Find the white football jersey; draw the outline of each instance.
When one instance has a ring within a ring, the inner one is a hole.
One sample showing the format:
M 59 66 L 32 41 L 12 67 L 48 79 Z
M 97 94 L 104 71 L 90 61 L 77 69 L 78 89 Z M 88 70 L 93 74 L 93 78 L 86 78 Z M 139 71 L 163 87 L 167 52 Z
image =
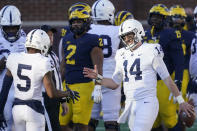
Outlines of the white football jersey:
M 159 44 L 149 44 L 145 43 L 132 52 L 129 50 L 124 49 L 126 48 L 122 48 L 117 51 L 115 59 L 116 59 L 116 67 L 115 71 L 113 75 L 113 79 L 117 84 L 121 84 L 121 81 L 123 81 L 124 92 L 126 96 L 126 99 L 131 100 L 137 100 L 150 96 L 156 96 L 156 92 L 157 78 L 156 74 L 157 74 L 156 70 L 154 70 L 152 62 L 153 62 L 154 57 L 163 57 L 163 53 Z
M 197 65 L 197 38 L 195 38 L 192 40 L 191 49 L 191 54 L 189 66 L 189 70 L 191 77 L 197 77 L 197 67 L 196 69 Z
M 120 41 L 118 34 L 119 34 L 119 26 L 109 25 L 97 25 L 93 24 L 92 23 L 91 28 L 88 33 L 96 34 L 100 36 L 100 38 L 102 38 L 104 46 L 103 47 L 104 60 L 103 63 L 103 76 L 108 78 L 112 78 L 113 73 L 115 69 L 115 56 L 116 52 L 118 49 Z
M 46 73 L 53 70 L 54 66 L 50 61 L 50 59 L 49 58 L 44 56 L 39 53 L 34 54 L 30 54 L 22 52 L 23 53 L 13 53 L 9 55 L 7 60 L 6 67 L 10 70 L 13 77 L 14 84 L 15 90 L 15 98 L 17 98 L 23 100 L 28 100 L 33 99 L 38 100 L 42 100 L 42 94 L 43 78 Z
M 21 32 L 22 34 L 20 38 L 16 41 L 12 43 L 6 40 L 3 36 L 1 30 L 0 33 L 0 60 L 5 54 L 9 55 L 10 53 L 19 52 L 25 52 L 26 50 L 25 46 L 26 36 L 22 30 Z M 4 76 L 5 76 L 6 69 L 0 73 L 0 91 L 1 89 L 1 88 Z

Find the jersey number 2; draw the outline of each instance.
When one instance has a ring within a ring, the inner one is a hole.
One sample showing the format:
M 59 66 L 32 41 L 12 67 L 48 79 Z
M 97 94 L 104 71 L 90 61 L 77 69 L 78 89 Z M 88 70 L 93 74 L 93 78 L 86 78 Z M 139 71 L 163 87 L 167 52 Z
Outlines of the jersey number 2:
M 17 84 L 17 88 L 21 91 L 26 92 L 30 89 L 31 84 L 31 80 L 28 76 L 24 75 L 22 75 L 22 70 L 31 70 L 32 68 L 32 66 L 31 65 L 19 64 L 18 67 L 17 72 L 17 76 L 18 76 L 20 80 L 22 80 L 26 81 L 26 85 L 27 86 L 23 87 L 19 84 Z
M 135 60 L 131 67 L 129 72 L 131 76 L 132 75 L 136 75 L 135 78 L 135 80 L 142 80 L 142 75 L 141 77 L 142 71 L 140 69 L 140 59 L 138 58 L 136 59 Z M 128 62 L 128 60 L 125 60 L 123 64 L 125 73 L 125 80 L 123 81 L 128 82 L 129 81 L 127 68 Z M 136 70 L 137 71 L 134 71 L 134 67 Z

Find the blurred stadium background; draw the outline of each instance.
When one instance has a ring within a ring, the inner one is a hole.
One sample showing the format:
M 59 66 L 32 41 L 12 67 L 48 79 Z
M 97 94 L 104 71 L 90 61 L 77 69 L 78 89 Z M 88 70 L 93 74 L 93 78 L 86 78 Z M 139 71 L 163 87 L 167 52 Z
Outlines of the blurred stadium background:
M 96 1 L 94 0 L 0 0 L 0 8 L 4 7 L 6 5 L 14 5 L 18 7 L 22 15 L 23 24 L 22 25 L 23 30 L 27 33 L 32 29 L 37 28 L 41 25 L 46 24 L 50 25 L 56 28 L 59 31 L 55 34 L 55 38 L 54 49 L 56 53 L 57 51 L 60 38 L 60 34 L 61 28 L 67 25 L 68 25 L 67 17 L 68 19 L 67 11 L 69 7 L 73 4 L 77 2 L 85 2 L 89 4 L 90 6 Z M 172 5 L 178 4 L 182 5 L 185 8 L 190 8 L 194 9 L 197 4 L 197 0 L 111 0 L 116 8 L 116 12 L 123 10 L 131 11 L 136 19 L 141 21 L 146 29 L 148 27 L 147 20 L 149 11 L 151 7 L 155 4 L 161 3 L 166 5 L 169 9 Z M 104 131 L 104 128 L 102 120 L 97 128 L 97 131 Z M 196 121 L 193 127 L 187 129 L 187 131 L 197 131 L 197 121 Z M 121 130 L 124 131 L 129 131 L 127 124 L 122 124 L 121 126 Z
M 55 36 L 54 50 L 57 52 L 57 47 L 59 43 L 60 35 L 60 29 L 64 26 L 68 24 L 67 19 L 68 18 L 67 13 L 68 8 L 73 4 L 77 2 L 85 2 L 89 4 L 90 6 L 96 1 L 94 0 L 0 0 L 0 8 L 8 4 L 17 6 L 21 12 L 22 16 L 23 23 L 22 27 L 27 34 L 31 29 L 36 28 L 37 28 L 41 25 L 46 24 L 48 24 L 57 28 L 58 32 Z M 172 5 L 176 4 L 180 4 L 185 8 L 191 7 L 190 8 L 194 9 L 197 4 L 197 0 L 145 0 L 111 0 L 115 7 L 116 8 L 116 12 L 123 10 L 131 11 L 136 19 L 140 20 L 143 24 L 146 29 L 147 27 L 147 19 L 150 8 L 155 4 L 161 3 L 166 5 L 169 9 Z

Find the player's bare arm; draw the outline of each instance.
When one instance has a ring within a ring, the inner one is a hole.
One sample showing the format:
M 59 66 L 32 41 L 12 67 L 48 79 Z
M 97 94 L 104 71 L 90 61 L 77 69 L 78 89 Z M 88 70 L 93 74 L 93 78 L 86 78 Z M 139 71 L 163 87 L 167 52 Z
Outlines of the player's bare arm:
M 60 66 L 60 72 L 62 80 L 63 82 L 65 78 L 64 79 L 65 69 L 66 64 L 64 59 L 62 59 Z
M 54 86 L 54 84 L 52 78 L 52 74 L 53 73 L 49 72 L 47 73 L 46 73 L 43 79 L 44 86 L 46 90 L 47 94 L 50 98 L 55 98 L 59 97 L 57 98 L 65 97 L 69 96 L 69 92 L 68 92 L 57 90 L 56 89 Z
M 115 89 L 119 87 L 119 85 L 115 83 L 112 79 L 108 78 L 104 78 L 100 75 L 98 73 L 97 67 L 95 64 L 94 69 L 92 69 L 84 67 L 83 71 L 84 77 L 88 77 L 89 78 L 97 80 L 95 81 L 100 81 L 100 84 L 111 89 Z
M 178 102 L 180 106 L 180 111 L 184 111 L 190 118 L 191 114 L 195 114 L 194 109 L 194 107 L 186 102 L 185 102 L 180 93 L 177 86 L 176 85 L 173 81 L 170 76 L 168 77 L 167 78 L 163 80 L 167 86 L 173 94 L 177 99 Z
M 102 72 L 103 64 L 103 58 L 104 58 L 103 54 L 102 49 L 98 47 L 94 47 L 91 52 L 91 56 L 93 64 L 96 65 L 97 65 L 98 71 L 98 73 L 102 75 L 103 71 Z
M 47 94 L 50 98 L 57 98 L 70 97 L 73 101 L 74 104 L 74 100 L 78 100 L 79 96 L 79 93 L 75 91 L 73 91 L 69 89 L 66 90 L 68 91 L 64 91 L 58 90 L 54 87 L 54 84 L 52 78 L 52 72 L 47 72 L 44 77 L 43 80 L 44 86 L 46 90 Z

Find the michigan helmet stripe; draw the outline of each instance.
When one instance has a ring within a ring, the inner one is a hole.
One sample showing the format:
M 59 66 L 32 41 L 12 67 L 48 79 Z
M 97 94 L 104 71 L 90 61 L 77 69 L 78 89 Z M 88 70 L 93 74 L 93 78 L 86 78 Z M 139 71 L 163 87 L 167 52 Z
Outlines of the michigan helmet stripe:
M 121 23 L 121 20 L 122 14 L 125 12 L 121 11 L 118 16 L 118 23 Z
M 119 18 L 120 22 L 123 22 L 124 21 L 126 16 L 127 16 L 127 12 L 122 12 L 121 16 L 120 14 L 120 20 Z

